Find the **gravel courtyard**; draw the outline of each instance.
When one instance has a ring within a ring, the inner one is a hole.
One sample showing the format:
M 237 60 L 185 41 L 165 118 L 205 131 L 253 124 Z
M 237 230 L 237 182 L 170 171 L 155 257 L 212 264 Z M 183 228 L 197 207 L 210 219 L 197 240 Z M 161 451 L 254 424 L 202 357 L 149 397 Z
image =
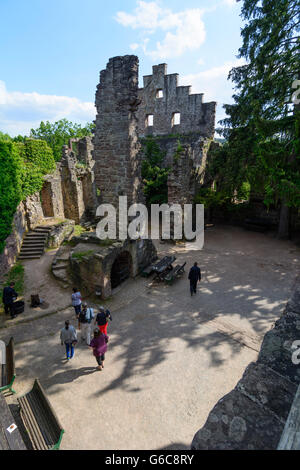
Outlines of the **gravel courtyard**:
M 110 338 L 104 371 L 96 371 L 96 362 L 90 349 L 79 338 L 74 357 L 68 364 L 64 358 L 64 348 L 60 345 L 59 332 L 67 318 L 74 320 L 73 307 L 68 307 L 57 313 L 20 324 L 7 323 L 7 327 L 0 329 L 0 339 L 7 341 L 13 335 L 15 339 L 17 377 L 14 387 L 19 397 L 30 389 L 34 378 L 39 378 L 65 430 L 61 449 L 189 449 L 194 434 L 204 424 L 209 412 L 218 400 L 235 386 L 247 365 L 256 358 L 264 335 L 279 317 L 288 298 L 299 266 L 299 249 L 291 242 L 278 241 L 273 236 L 245 231 L 239 228 L 224 226 L 205 231 L 205 245 L 203 251 L 194 251 L 192 244 L 174 246 L 165 244 L 158 245 L 159 256 L 172 252 L 176 255 L 178 263 L 187 262 L 185 274 L 172 285 L 154 284 L 148 279 L 140 278 L 127 280 L 107 305 L 111 310 L 113 318 L 108 330 Z M 187 273 L 195 260 L 202 269 L 202 280 L 196 296 L 190 297 Z M 60 291 L 60 298 L 67 303 L 71 293 Z M 16 403 L 16 396 L 8 396 L 8 403 Z

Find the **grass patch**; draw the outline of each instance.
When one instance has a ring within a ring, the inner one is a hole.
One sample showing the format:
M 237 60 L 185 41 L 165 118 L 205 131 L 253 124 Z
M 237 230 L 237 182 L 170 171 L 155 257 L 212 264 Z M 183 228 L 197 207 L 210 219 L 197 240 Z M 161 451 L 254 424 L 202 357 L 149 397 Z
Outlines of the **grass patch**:
M 99 239 L 99 243 L 98 243 L 99 245 L 104 247 L 109 246 L 116 242 L 116 240 L 112 240 L 108 239 L 102 240 Z
M 86 229 L 80 225 L 76 225 L 75 224 L 74 229 L 73 235 L 75 236 L 79 236 L 83 233 L 86 232 Z
M 73 253 L 72 256 L 72 258 L 82 260 L 82 258 L 89 256 L 95 252 L 92 250 L 87 250 L 89 251 L 81 252 Z
M 87 168 L 87 164 L 83 162 L 77 162 L 75 165 L 76 168 L 79 169 L 85 169 Z

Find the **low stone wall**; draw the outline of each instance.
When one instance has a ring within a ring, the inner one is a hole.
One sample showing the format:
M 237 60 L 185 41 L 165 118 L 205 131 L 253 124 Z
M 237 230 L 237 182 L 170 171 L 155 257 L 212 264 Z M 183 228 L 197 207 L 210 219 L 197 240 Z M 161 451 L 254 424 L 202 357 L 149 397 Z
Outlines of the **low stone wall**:
M 119 256 L 125 252 L 129 254 L 130 260 L 130 277 L 134 277 L 140 273 L 144 267 L 148 266 L 153 261 L 157 258 L 157 252 L 151 240 L 140 240 L 134 241 L 130 240 L 120 241 L 114 241 L 108 246 L 103 246 L 103 242 L 96 237 L 95 233 L 91 232 L 80 237 L 73 237 L 72 241 L 77 243 L 71 253 L 70 260 L 70 269 L 74 283 L 80 289 L 82 293 L 91 294 L 101 291 L 101 297 L 104 299 L 109 298 L 112 292 L 111 283 L 111 271 L 113 263 Z
M 73 220 L 67 220 L 62 223 L 54 226 L 53 226 L 48 236 L 47 247 L 50 248 L 55 248 L 59 247 L 64 240 L 69 238 L 74 231 L 74 227 L 75 223 Z
M 219 450 L 223 449 L 240 450 L 262 450 L 277 449 L 297 388 L 300 383 L 300 367 L 291 360 L 294 350 L 292 346 L 294 341 L 300 340 L 300 277 L 296 281 L 292 296 L 285 309 L 283 315 L 275 324 L 274 328 L 265 335 L 257 362 L 250 364 L 235 389 L 221 399 L 211 411 L 205 424 L 195 435 L 191 446 L 191 450 Z

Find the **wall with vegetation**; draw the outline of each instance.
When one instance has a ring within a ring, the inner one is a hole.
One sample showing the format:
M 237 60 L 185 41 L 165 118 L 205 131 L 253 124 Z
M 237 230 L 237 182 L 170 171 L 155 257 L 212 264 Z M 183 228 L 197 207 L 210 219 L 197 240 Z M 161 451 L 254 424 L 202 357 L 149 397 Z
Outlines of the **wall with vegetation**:
M 0 220 L 0 253 L 3 253 L 6 238 L 11 234 L 14 215 L 19 204 L 29 196 L 41 190 L 43 185 L 43 176 L 55 170 L 56 166 L 52 151 L 45 141 L 28 139 L 23 142 L 18 142 L 0 141 L 0 211 L 1 215 Z

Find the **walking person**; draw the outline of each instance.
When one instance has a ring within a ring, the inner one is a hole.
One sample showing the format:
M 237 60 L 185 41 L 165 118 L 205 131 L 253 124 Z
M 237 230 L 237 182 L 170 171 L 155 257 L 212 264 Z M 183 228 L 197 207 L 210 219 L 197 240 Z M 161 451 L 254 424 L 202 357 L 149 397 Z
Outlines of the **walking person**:
M 77 321 L 81 310 L 82 302 L 82 298 L 81 294 L 78 289 L 74 287 L 73 290 L 73 294 L 71 295 L 72 301 L 72 305 L 74 308 Z M 78 326 L 79 328 L 79 323 Z
M 93 308 L 88 307 L 87 303 L 85 302 L 83 303 L 82 304 L 82 310 L 80 314 L 79 315 L 79 321 L 81 328 L 81 338 L 82 340 L 86 340 L 87 345 L 90 345 L 91 339 L 91 332 L 92 320 L 94 317 L 94 313 Z
M 188 278 L 190 281 L 190 290 L 191 296 L 197 292 L 197 282 L 200 281 L 201 281 L 201 271 L 197 264 L 197 262 L 195 262 L 193 267 L 190 269 Z
M 61 345 L 65 344 L 66 350 L 66 358 L 68 361 L 73 358 L 74 354 L 74 348 L 77 342 L 77 333 L 75 327 L 71 325 L 70 324 L 69 320 L 65 320 L 65 327 L 61 329 L 60 337 L 61 343 Z
M 15 314 L 14 307 L 14 301 L 17 299 L 18 295 L 16 291 L 14 290 L 15 282 L 10 282 L 9 286 L 4 287 L 3 292 L 2 300 L 4 305 L 5 314 L 10 314 L 11 318 L 15 318 L 17 315 Z
M 95 357 L 98 364 L 97 370 L 101 371 L 104 367 L 105 354 L 107 350 L 107 345 L 109 338 L 106 334 L 102 333 L 97 327 L 95 330 L 94 328 L 94 337 L 91 342 L 89 346 L 93 349 L 93 353 Z
M 112 317 L 109 310 L 107 308 L 106 312 L 103 306 L 102 306 L 98 308 L 100 310 L 96 317 L 95 321 L 95 325 L 97 325 L 100 331 L 106 335 L 107 335 L 107 332 L 108 320 L 112 321 Z

